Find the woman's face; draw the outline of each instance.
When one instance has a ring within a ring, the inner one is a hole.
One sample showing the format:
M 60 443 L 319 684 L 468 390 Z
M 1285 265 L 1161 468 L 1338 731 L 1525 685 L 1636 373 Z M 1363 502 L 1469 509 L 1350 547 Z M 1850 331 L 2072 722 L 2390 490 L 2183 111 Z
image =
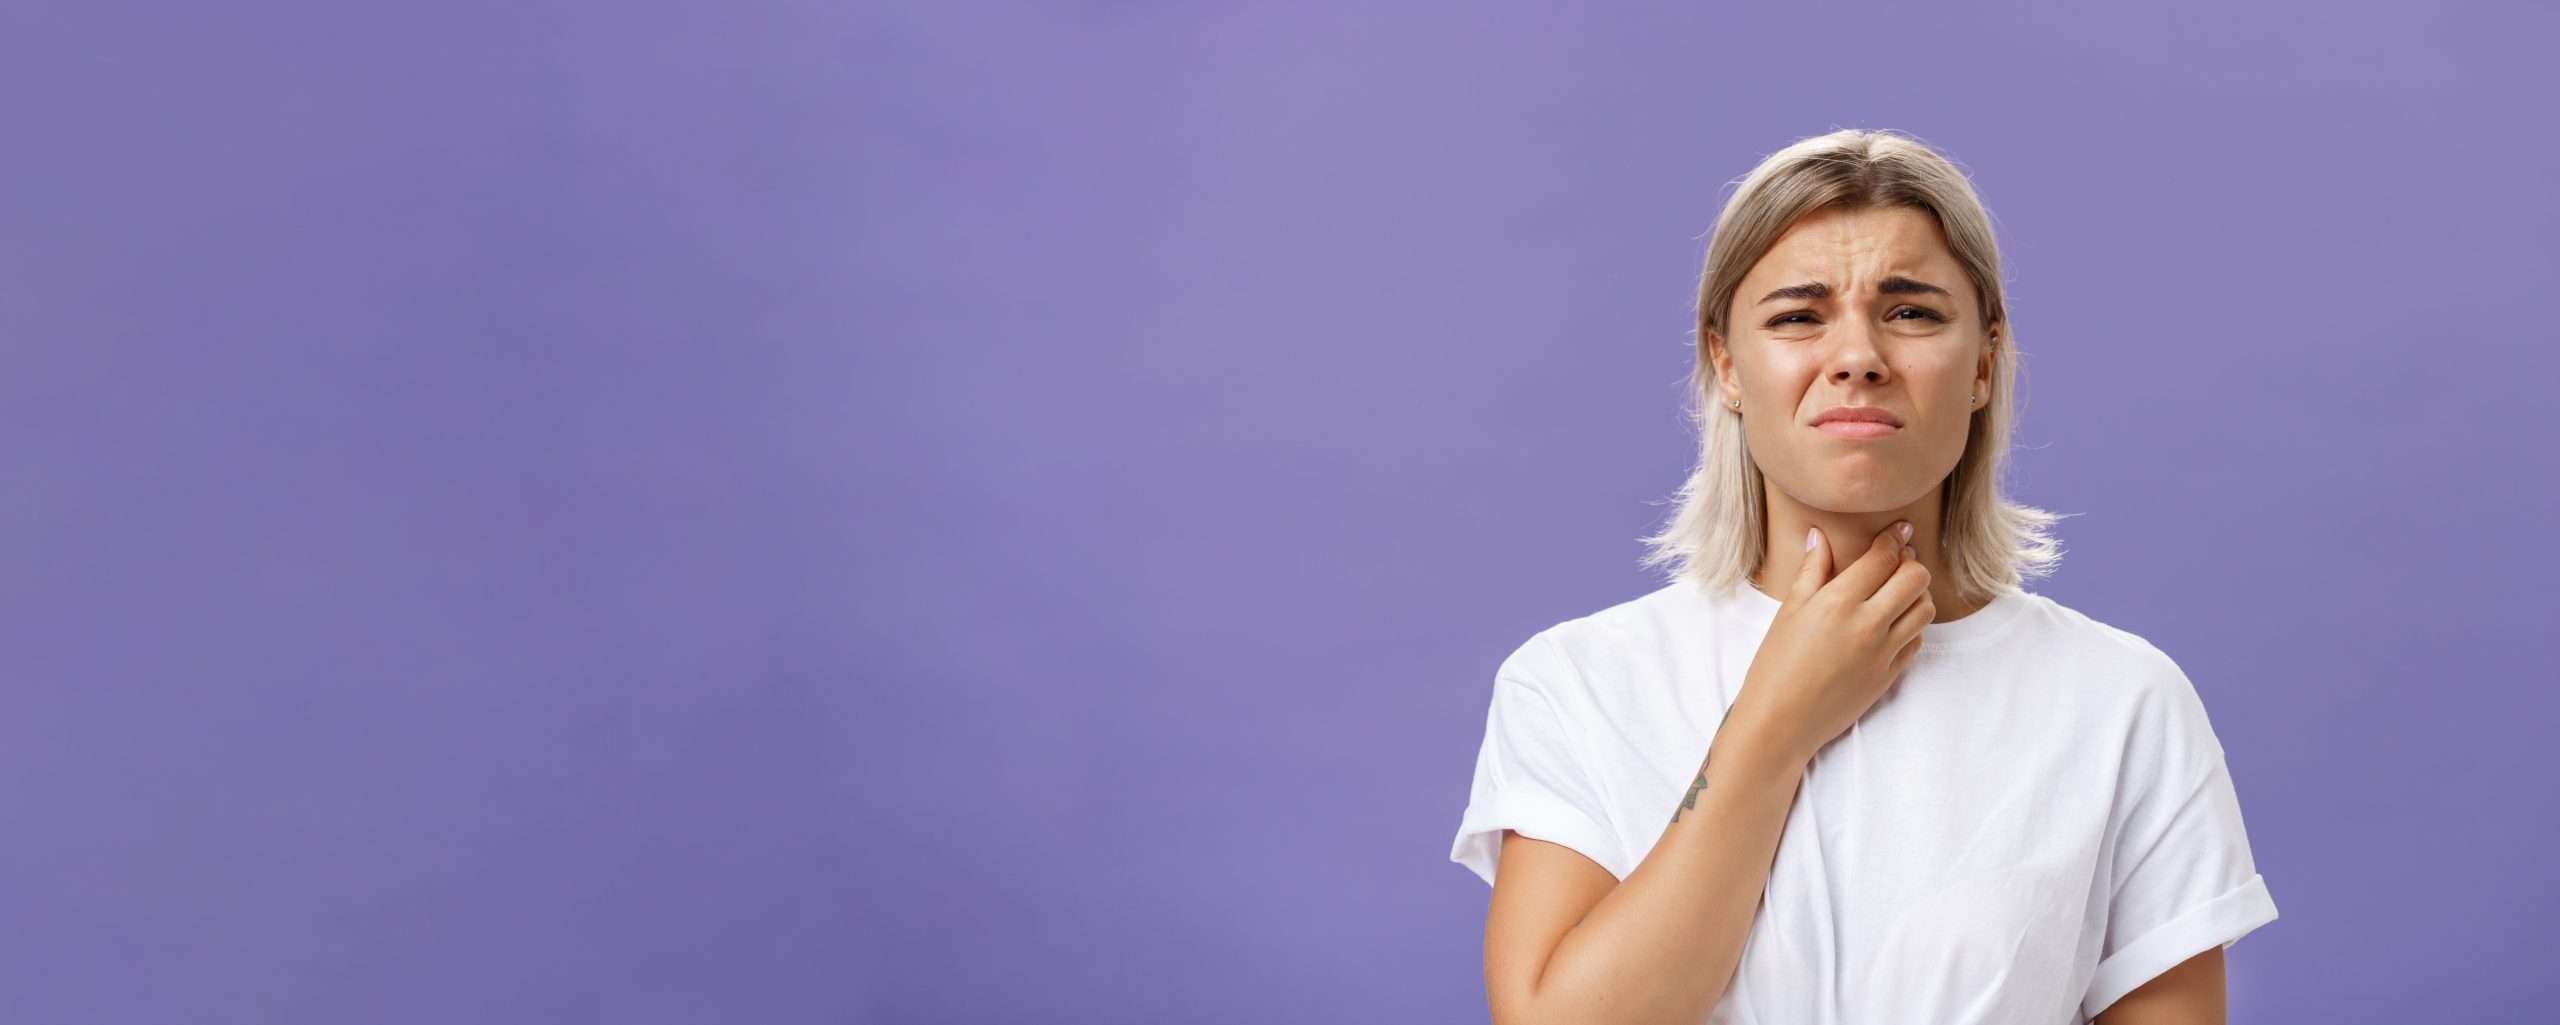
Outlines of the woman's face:
M 1729 339 L 1710 340 L 1720 402 L 1740 399 L 1746 444 L 1771 487 L 1810 508 L 1842 513 L 1870 513 L 1904 509 L 1929 496 L 1955 467 L 1967 441 L 1976 394 L 1988 399 L 1993 363 L 1988 339 L 1995 326 L 1983 323 L 1970 281 L 1948 250 L 1934 219 L 1924 211 L 1899 207 L 1861 210 L 1825 209 L 1799 219 L 1745 276 L 1728 309 Z M 1829 430 L 1817 426 L 1817 417 L 1835 406 L 1876 407 L 1899 421 L 1898 430 Z

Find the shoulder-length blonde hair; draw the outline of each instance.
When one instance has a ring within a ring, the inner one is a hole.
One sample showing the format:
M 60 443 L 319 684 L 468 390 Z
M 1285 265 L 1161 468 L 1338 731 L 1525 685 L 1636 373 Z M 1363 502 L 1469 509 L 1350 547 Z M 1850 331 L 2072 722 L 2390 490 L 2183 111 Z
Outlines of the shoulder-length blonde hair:
M 1731 342 L 1725 315 L 1742 278 L 1801 216 L 1826 208 L 1910 207 L 1934 217 L 1954 257 L 1971 279 L 1986 324 L 2000 323 L 2004 330 L 1992 343 L 1994 364 L 1990 400 L 1974 414 L 1966 447 L 1942 489 L 1940 545 L 1945 568 L 1961 601 L 1980 602 L 2052 572 L 2061 552 L 2049 529 L 2063 515 L 2009 501 L 1998 490 L 2012 431 L 2017 332 L 2006 316 L 1998 252 L 1989 216 L 1957 165 L 1915 138 L 1888 130 L 1844 129 L 1800 140 L 1771 154 L 1745 177 L 1716 220 L 1701 276 L 1688 413 L 1702 440 L 1697 464 L 1677 495 L 1678 511 L 1660 532 L 1641 539 L 1650 549 L 1641 566 L 1717 589 L 1744 583 L 1766 556 L 1767 498 L 1763 475 L 1748 453 L 1739 414 L 1712 396 L 1717 383 L 1708 345 L 1709 332 Z

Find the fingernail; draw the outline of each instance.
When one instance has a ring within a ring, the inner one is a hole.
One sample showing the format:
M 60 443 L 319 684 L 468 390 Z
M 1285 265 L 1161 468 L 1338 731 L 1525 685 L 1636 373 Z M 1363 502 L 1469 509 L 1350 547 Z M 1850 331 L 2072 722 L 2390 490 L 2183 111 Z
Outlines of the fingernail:
M 1819 538 L 1818 527 L 1810 527 L 1807 532 L 1804 550 L 1807 552 L 1814 550 Z
M 1913 525 L 1907 521 L 1899 525 L 1899 532 L 1902 540 L 1906 542 L 1911 538 L 1914 530 Z

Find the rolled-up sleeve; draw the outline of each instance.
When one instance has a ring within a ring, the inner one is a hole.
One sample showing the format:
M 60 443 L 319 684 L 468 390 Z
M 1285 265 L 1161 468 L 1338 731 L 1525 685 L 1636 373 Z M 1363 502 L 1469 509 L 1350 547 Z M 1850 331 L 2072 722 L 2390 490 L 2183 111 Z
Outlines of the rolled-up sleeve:
M 1574 849 L 1623 880 L 1633 869 L 1625 863 L 1622 847 L 1609 825 L 1603 797 L 1578 729 L 1561 710 L 1549 687 L 1570 681 L 1573 670 L 1551 636 L 1542 632 L 1521 646 L 1497 668 L 1469 796 L 1449 857 L 1491 885 L 1495 877 L 1504 829 Z
M 2128 740 L 2111 852 L 2111 893 L 2101 957 L 2082 1003 L 2083 1014 L 2092 1019 L 2118 999 L 2184 961 L 2213 947 L 2227 947 L 2279 915 L 2264 878 L 2256 869 L 2235 789 L 2222 748 L 2192 682 L 2172 663 L 2145 697 Z

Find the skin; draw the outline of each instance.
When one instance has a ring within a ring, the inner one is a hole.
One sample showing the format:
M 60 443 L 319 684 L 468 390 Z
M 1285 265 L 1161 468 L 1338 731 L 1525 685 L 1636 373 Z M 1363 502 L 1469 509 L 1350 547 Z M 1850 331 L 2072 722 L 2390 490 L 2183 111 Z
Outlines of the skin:
M 1983 602 L 1960 603 L 1942 563 L 1938 509 L 1946 478 L 1962 455 L 1975 412 L 1990 393 L 1998 324 L 1984 322 L 1971 285 L 1930 215 L 1917 209 L 1820 210 L 1797 221 L 1744 278 L 1727 313 L 1731 338 L 1709 332 L 1709 350 L 1722 402 L 1740 401 L 1746 444 L 1768 483 L 1766 554 L 1751 584 L 1777 601 L 1805 557 L 1806 530 L 1819 526 L 1836 567 L 1850 564 L 1879 532 L 1900 519 L 1913 523 L 1913 555 L 1929 569 L 1937 623 L 1977 612 Z M 1841 438 L 1813 427 L 1815 416 L 1835 405 L 1880 406 L 1901 418 L 1903 429 L 1879 439 Z M 1946 293 L 1879 294 L 1878 286 L 1890 275 L 1934 285 Z M 1774 290 L 1806 283 L 1827 285 L 1829 297 L 1762 299 Z
M 2217 944 L 2169 969 L 2115 1001 L 2092 1020 L 2092 1025 L 2227 1025 L 2225 961 L 2222 948 Z
M 1897 520 L 1913 523 L 1912 555 L 1929 569 L 1937 623 L 1978 612 L 1983 602 L 1960 603 L 1941 562 L 1939 509 L 1945 480 L 1963 453 L 1973 415 L 1989 397 L 2001 324 L 1985 321 L 1970 283 L 1929 214 L 1910 208 L 1824 209 L 1798 220 L 1745 276 L 1727 313 L 1731 339 L 1709 333 L 1710 356 L 1722 402 L 1740 401 L 1747 446 L 1768 482 L 1766 557 L 1751 583 L 1775 600 L 1807 556 L 1802 543 L 1808 528 L 1819 527 L 1836 566 L 1855 560 L 1878 533 Z M 2218 945 L 2192 957 L 2121 998 L 2096 1019 L 2097 1025 L 2223 1025 L 2226 993 L 2223 953 Z M 1903 429 L 1879 439 L 1837 438 L 1813 427 L 1814 417 L 1834 405 L 1882 406 L 1902 419 Z M 1946 293 L 1884 293 L 1879 285 L 1893 275 L 1933 285 Z M 1763 299 L 1775 290 L 1808 282 L 1826 285 L 1827 297 Z M 1542 841 L 1505 839 L 1508 848 Z

